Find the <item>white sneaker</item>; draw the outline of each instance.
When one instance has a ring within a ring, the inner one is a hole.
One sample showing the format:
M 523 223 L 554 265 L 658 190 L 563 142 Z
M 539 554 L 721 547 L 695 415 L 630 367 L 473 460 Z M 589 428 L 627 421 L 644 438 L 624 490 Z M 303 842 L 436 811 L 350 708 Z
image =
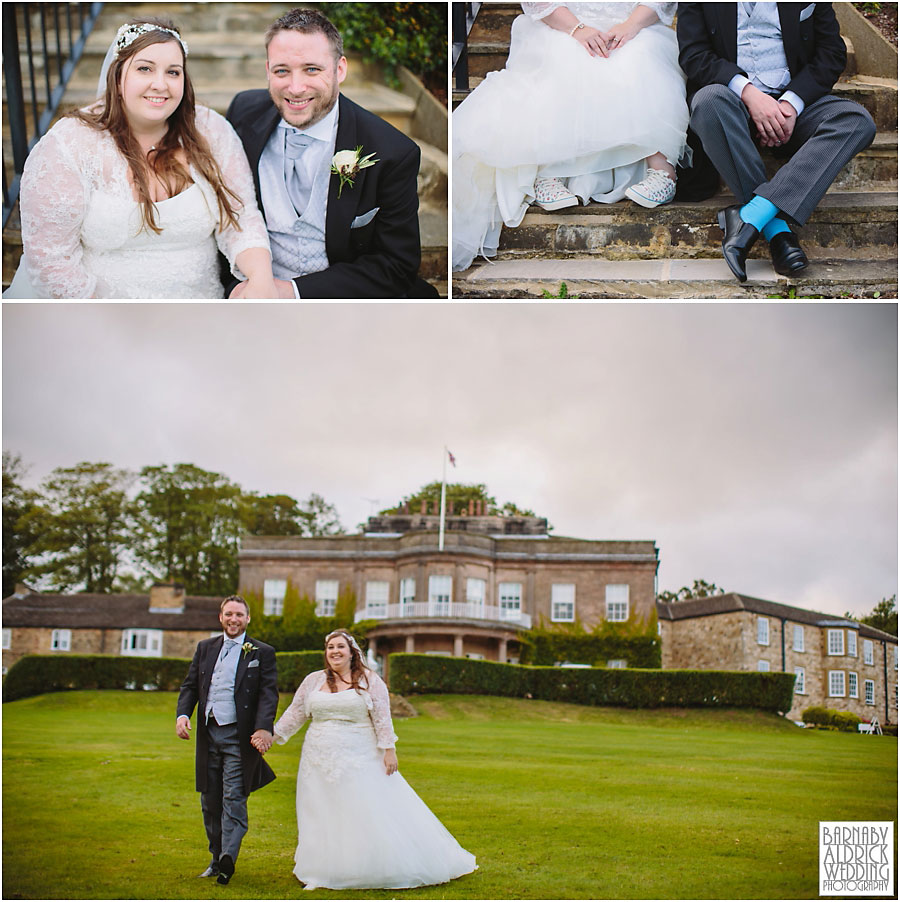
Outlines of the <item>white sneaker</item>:
M 646 208 L 652 208 L 669 202 L 674 198 L 676 189 L 675 181 L 664 170 L 649 169 L 648 174 L 643 180 L 628 188 L 625 193 L 632 201 Z
M 545 210 L 552 211 L 564 208 L 578 204 L 578 198 L 568 190 L 559 178 L 538 178 L 534 184 L 535 202 Z

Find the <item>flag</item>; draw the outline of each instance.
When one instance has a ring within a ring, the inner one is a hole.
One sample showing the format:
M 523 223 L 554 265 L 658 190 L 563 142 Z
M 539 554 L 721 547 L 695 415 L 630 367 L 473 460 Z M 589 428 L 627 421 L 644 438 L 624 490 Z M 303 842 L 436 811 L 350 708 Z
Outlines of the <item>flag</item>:
M 456 467 L 456 460 L 453 454 L 448 449 L 447 452 L 449 459 L 450 462 L 452 466 Z

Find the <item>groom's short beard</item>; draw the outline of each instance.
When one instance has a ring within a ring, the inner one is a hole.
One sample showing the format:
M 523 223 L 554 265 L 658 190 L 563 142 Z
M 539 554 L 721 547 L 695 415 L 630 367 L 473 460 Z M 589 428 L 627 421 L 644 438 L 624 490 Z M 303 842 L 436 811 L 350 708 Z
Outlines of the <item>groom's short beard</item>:
M 307 109 L 299 113 L 288 108 L 281 94 L 276 94 L 270 84 L 269 89 L 270 97 L 284 120 L 296 128 L 304 129 L 312 126 L 323 119 L 330 113 L 338 99 L 340 86 L 337 80 L 337 67 L 335 63 L 333 88 L 329 98 L 316 97 Z M 298 115 L 307 118 L 297 119 Z

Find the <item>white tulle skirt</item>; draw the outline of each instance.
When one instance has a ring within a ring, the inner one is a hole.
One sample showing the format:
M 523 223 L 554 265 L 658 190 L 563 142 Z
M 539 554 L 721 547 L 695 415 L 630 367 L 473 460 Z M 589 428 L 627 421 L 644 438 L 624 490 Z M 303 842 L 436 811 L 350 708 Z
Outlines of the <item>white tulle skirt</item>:
M 297 805 L 299 836 L 294 873 L 308 891 L 320 887 L 335 889 L 402 888 L 443 883 L 476 870 L 475 856 L 464 850 L 398 772 L 388 777 L 384 771 L 383 752 L 376 747 L 372 725 L 338 720 L 314 721 L 307 731 L 302 752 L 297 788 Z
M 684 75 L 679 67 L 676 32 L 660 23 L 649 26 L 608 58 L 593 57 L 569 35 L 522 14 L 513 22 L 509 57 L 505 70 L 490 73 L 453 114 L 453 270 L 467 269 L 476 255 L 495 256 L 502 224 L 517 227 L 534 198 L 533 187 L 536 177 L 559 177 L 568 180 L 568 188 L 586 204 L 589 200 L 611 203 L 622 199 L 627 188 L 645 177 L 645 158 L 661 151 L 673 166 L 688 155 L 686 136 L 688 121 Z M 585 23 L 601 29 L 611 27 L 616 21 L 589 21 Z

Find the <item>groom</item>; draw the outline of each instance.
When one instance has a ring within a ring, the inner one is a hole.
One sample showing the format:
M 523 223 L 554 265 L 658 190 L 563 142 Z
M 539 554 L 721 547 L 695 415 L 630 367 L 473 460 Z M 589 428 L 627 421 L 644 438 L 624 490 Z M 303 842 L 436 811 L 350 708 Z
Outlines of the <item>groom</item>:
M 325 16 L 313 9 L 295 8 L 276 21 L 266 32 L 268 89 L 239 92 L 226 114 L 243 143 L 253 174 L 259 203 L 268 227 L 277 286 L 285 298 L 380 298 L 437 297 L 437 293 L 417 275 L 420 259 L 417 183 L 420 155 L 419 147 L 401 132 L 338 93 L 348 71 L 341 35 Z M 332 159 L 338 151 L 373 163 L 343 178 L 331 173 Z M 229 297 L 242 297 L 240 283 Z
M 854 102 L 829 94 L 846 65 L 846 50 L 831 3 L 770 2 L 704 3 L 679 3 L 677 26 L 681 66 L 686 75 L 691 129 L 699 136 L 704 150 L 739 202 L 719 212 L 718 221 L 724 233 L 722 248 L 727 265 L 740 281 L 746 281 L 746 257 L 761 233 L 768 242 L 774 268 L 780 275 L 793 276 L 809 264 L 791 224 L 804 225 L 843 166 L 874 139 L 876 127 L 868 111 Z M 790 158 L 769 180 L 758 147 L 771 147 Z
M 219 618 L 224 635 L 199 642 L 187 676 L 182 684 L 177 705 L 176 734 L 181 739 L 190 739 L 190 717 L 197 706 L 196 788 L 201 794 L 201 807 L 212 860 L 200 877 L 216 877 L 219 884 L 228 884 L 233 873 L 243 837 L 248 828 L 247 801 L 249 793 L 271 782 L 276 776 L 261 756 L 271 747 L 273 724 L 278 702 L 275 650 L 265 643 L 247 638 L 246 629 L 251 616 L 246 601 L 239 595 L 227 597 L 221 604 Z

